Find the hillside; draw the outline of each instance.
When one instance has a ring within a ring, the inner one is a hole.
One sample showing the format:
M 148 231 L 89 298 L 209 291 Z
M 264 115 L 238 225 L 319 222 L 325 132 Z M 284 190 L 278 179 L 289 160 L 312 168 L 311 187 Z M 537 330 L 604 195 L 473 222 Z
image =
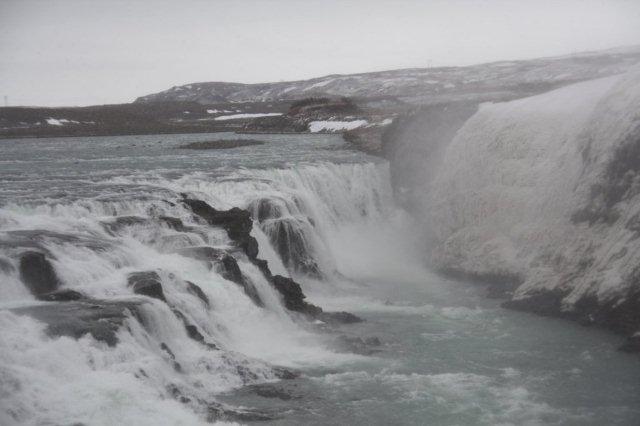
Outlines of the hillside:
M 507 99 L 542 92 L 571 83 L 624 72 L 632 65 L 640 61 L 640 47 L 577 54 L 568 56 L 518 61 L 507 61 L 463 67 L 420 68 L 345 75 L 333 75 L 306 80 L 256 84 L 213 82 L 194 83 L 181 86 L 176 86 L 161 92 L 139 97 L 135 103 L 145 103 L 165 101 L 176 101 L 195 102 L 206 105 L 214 103 L 303 99 L 312 96 L 346 96 L 354 98 L 375 98 L 379 107 L 392 100 L 418 104 L 436 103 L 446 100 L 469 100 L 478 98 Z

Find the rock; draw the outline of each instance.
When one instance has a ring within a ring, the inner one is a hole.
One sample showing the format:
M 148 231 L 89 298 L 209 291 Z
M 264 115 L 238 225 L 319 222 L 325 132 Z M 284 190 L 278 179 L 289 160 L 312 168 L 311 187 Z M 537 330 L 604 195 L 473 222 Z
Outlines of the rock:
M 618 348 L 621 351 L 631 353 L 640 353 L 640 332 L 636 332 L 634 335 L 630 336 L 626 339 L 625 343 Z
M 299 284 L 289 278 L 278 275 L 274 275 L 272 281 L 272 283 L 275 289 L 282 295 L 286 309 L 302 313 L 310 316 L 314 318 L 322 313 L 322 309 L 314 305 L 308 303 L 304 301 L 305 297 Z
M 175 217 L 165 216 L 160 216 L 158 219 L 161 223 L 165 225 L 169 228 L 175 230 L 179 232 L 189 232 L 191 228 L 184 225 L 181 219 Z
M 121 301 L 115 302 L 96 300 L 81 300 L 83 301 L 64 302 L 53 304 L 43 304 L 34 306 L 12 309 L 17 315 L 27 315 L 47 324 L 46 332 L 51 337 L 66 336 L 77 339 L 89 333 L 96 340 L 105 342 L 111 347 L 118 343 L 116 333 L 130 313 L 136 315 L 137 309 L 141 302 L 137 301 Z
M 239 245 L 250 259 L 254 259 L 258 256 L 259 252 L 259 248 L 257 240 L 253 236 L 248 235 L 242 239 Z
M 209 225 L 221 227 L 227 231 L 227 235 L 240 247 L 241 247 L 250 259 L 254 259 L 258 254 L 258 245 L 256 239 L 250 235 L 253 223 L 249 212 L 235 207 L 225 211 L 217 210 L 202 200 L 190 199 L 186 197 L 182 199 L 182 203 L 189 207 L 193 213 L 206 221 Z
M 172 311 L 176 316 L 179 319 L 183 322 L 187 335 L 192 339 L 204 345 L 213 350 L 218 350 L 218 348 L 215 344 L 206 342 L 204 337 L 195 325 L 191 324 L 182 312 L 176 308 L 172 308 Z
M 264 305 L 255 286 L 243 275 L 235 258 L 223 250 L 207 246 L 201 246 L 199 247 L 191 247 L 179 250 L 178 253 L 185 256 L 209 262 L 216 267 L 217 271 L 226 279 L 235 283 L 242 287 L 246 295 L 249 296 L 256 305 L 263 307 Z
M 235 207 L 227 211 L 217 210 L 202 200 L 184 198 L 182 202 L 190 208 L 195 214 L 203 219 L 209 224 L 213 226 L 221 226 L 231 234 L 236 235 L 247 233 L 251 231 L 252 227 L 252 221 L 249 212 Z
M 145 271 L 143 272 L 137 272 L 129 274 L 128 279 L 128 286 L 133 288 L 134 293 L 154 298 L 166 302 L 159 276 L 155 271 Z
M 277 377 L 282 380 L 290 380 L 295 379 L 301 376 L 301 372 L 293 371 L 289 369 L 281 367 L 273 367 L 273 370 L 276 376 Z
M 188 292 L 197 297 L 202 301 L 207 308 L 211 307 L 210 306 L 210 303 L 208 298 L 201 288 L 195 284 L 189 281 L 186 281 L 187 289 Z
M 265 260 L 256 258 L 256 259 L 251 260 L 253 264 L 258 267 L 267 280 L 271 281 L 273 278 L 272 274 L 268 265 L 268 262 Z
M 200 333 L 195 325 L 189 324 L 184 326 L 186 327 L 185 328 L 189 337 L 199 342 L 204 342 L 204 336 Z
M 52 265 L 42 252 L 28 251 L 21 255 L 19 265 L 20 276 L 22 281 L 27 287 L 35 297 L 56 291 L 60 284 L 59 280 Z
M 56 302 L 71 301 L 75 301 L 85 299 L 87 298 L 84 295 L 74 290 L 68 289 L 63 289 L 37 296 L 38 300 Z
M 318 265 L 311 254 L 312 250 L 307 243 L 308 237 L 305 233 L 311 233 L 311 225 L 299 219 L 289 218 L 272 219 L 269 223 L 263 226 L 273 246 L 280 256 L 284 264 L 291 269 L 298 271 L 317 278 L 321 277 L 320 269 Z
M 252 215 L 257 221 L 261 223 L 269 219 L 276 219 L 282 217 L 284 213 L 282 205 L 279 205 L 284 202 L 279 199 L 280 203 L 276 203 L 274 199 L 268 198 L 263 198 L 252 201 L 250 205 L 249 209 Z
M 169 384 L 166 388 L 167 392 L 175 399 L 180 402 L 184 404 L 187 404 L 191 402 L 191 398 L 189 398 L 183 395 L 183 394 L 180 390 L 177 385 L 173 384 Z
M 176 361 L 176 358 L 174 354 L 171 350 L 165 342 L 161 343 L 160 348 L 168 354 L 171 359 L 173 363 L 174 370 L 178 372 L 182 372 L 182 368 L 180 364 Z

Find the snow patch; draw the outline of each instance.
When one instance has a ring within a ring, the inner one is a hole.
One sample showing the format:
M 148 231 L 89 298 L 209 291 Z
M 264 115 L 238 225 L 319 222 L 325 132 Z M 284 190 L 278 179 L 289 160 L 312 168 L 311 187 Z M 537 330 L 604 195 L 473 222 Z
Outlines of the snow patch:
M 79 121 L 64 119 L 48 118 L 44 120 L 50 125 L 57 126 L 62 126 L 66 124 L 80 124 L 80 122 Z
M 238 119 L 251 118 L 265 117 L 276 116 L 281 116 L 283 113 L 246 113 L 242 114 L 236 114 L 220 116 L 213 118 L 217 121 L 222 121 Z
M 354 120 L 352 121 L 313 121 L 309 123 L 308 127 L 311 133 L 315 133 L 324 131 L 327 132 L 334 132 L 352 130 L 366 125 L 369 123 L 365 120 Z

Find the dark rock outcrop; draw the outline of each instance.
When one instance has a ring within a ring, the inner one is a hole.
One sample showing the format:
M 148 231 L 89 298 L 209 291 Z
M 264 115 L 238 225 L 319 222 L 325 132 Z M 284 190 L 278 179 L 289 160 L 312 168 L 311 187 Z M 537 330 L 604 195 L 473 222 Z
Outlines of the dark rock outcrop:
M 301 376 L 300 372 L 281 367 L 273 367 L 273 370 L 276 376 L 277 377 L 282 380 L 292 380 L 297 378 Z
M 213 343 L 207 342 L 203 334 L 199 331 L 197 325 L 191 324 L 184 314 L 181 311 L 174 307 L 171 307 L 172 311 L 174 314 L 183 324 L 188 337 L 206 346 L 210 349 L 218 350 L 218 346 Z
M 224 250 L 208 246 L 200 246 L 198 247 L 190 247 L 179 250 L 178 253 L 184 256 L 208 262 L 226 279 L 235 283 L 242 287 L 246 295 L 251 298 L 254 303 L 261 307 L 265 305 L 260 297 L 258 292 L 253 283 L 243 275 L 235 258 L 229 254 Z
M 65 336 L 77 339 L 89 333 L 96 340 L 106 342 L 110 347 L 115 345 L 119 342 L 116 333 L 130 313 L 136 316 L 137 308 L 141 302 L 135 301 L 128 302 L 124 301 L 113 302 L 97 300 L 78 301 L 48 304 L 12 309 L 16 314 L 30 316 L 47 324 L 46 333 L 52 337 Z
M 332 324 L 345 324 L 362 322 L 362 319 L 352 314 L 345 312 L 325 312 L 319 307 L 309 303 L 304 300 L 306 297 L 303 293 L 300 285 L 293 280 L 279 275 L 274 275 L 271 281 L 275 289 L 282 295 L 285 307 L 289 310 L 300 313 L 311 318 L 320 320 Z
M 272 281 L 272 283 L 275 289 L 282 295 L 285 307 L 289 310 L 315 317 L 322 313 L 322 309 L 303 300 L 306 298 L 299 284 L 289 278 L 278 275 L 274 275 Z
M 145 271 L 143 272 L 137 272 L 129 274 L 128 279 L 128 286 L 133 288 L 134 293 L 154 298 L 166 302 L 159 275 L 154 271 Z
M 304 301 L 305 297 L 299 284 L 289 278 L 278 275 L 273 276 L 266 261 L 257 258 L 258 250 L 258 243 L 250 234 L 253 224 L 249 211 L 236 208 L 224 211 L 217 210 L 202 200 L 190 199 L 183 195 L 182 202 L 191 209 L 194 214 L 202 218 L 211 226 L 219 226 L 226 230 L 229 237 L 241 247 L 251 262 L 255 264 L 262 272 L 265 277 L 282 296 L 286 308 L 314 319 L 319 319 L 332 323 L 351 323 L 361 321 L 357 316 L 346 313 L 323 313 L 321 308 Z M 246 294 L 259 306 L 264 306 L 255 286 L 245 277 L 241 273 L 236 261 L 232 256 L 223 254 L 217 249 L 211 247 L 207 248 L 194 248 L 182 249 L 181 254 L 204 260 L 215 260 L 222 263 L 224 273 L 229 274 L 224 277 L 242 286 Z
M 167 353 L 172 361 L 173 365 L 175 371 L 180 372 L 182 372 L 182 367 L 180 363 L 176 361 L 176 359 L 175 355 L 171 349 L 169 348 L 167 344 L 163 342 L 162 344 L 161 342 L 160 348 Z
M 38 297 L 57 290 L 60 285 L 60 281 L 56 274 L 54 269 L 50 262 L 43 253 L 34 251 L 27 251 L 21 255 L 19 265 L 20 276 L 22 281 L 34 296 Z
M 208 309 L 210 307 L 210 303 L 209 299 L 203 291 L 199 286 L 189 281 L 186 281 L 187 289 L 188 292 L 193 295 L 199 298 Z
M 253 224 L 250 214 L 248 211 L 235 207 L 228 210 L 217 210 L 202 200 L 190 199 L 186 197 L 182 199 L 182 203 L 189 207 L 193 213 L 206 221 L 209 225 L 221 227 L 227 231 L 227 235 L 243 250 L 250 259 L 255 259 L 258 254 L 258 243 L 250 234 Z
M 166 226 L 171 229 L 175 230 L 179 232 L 188 232 L 192 229 L 186 226 L 185 226 L 181 219 L 175 217 L 167 216 L 159 216 L 158 219 L 160 223 Z
M 280 256 L 284 264 L 295 271 L 316 277 L 321 277 L 320 269 L 318 265 L 311 254 L 311 248 L 308 243 L 305 233 L 305 228 L 311 226 L 295 218 L 281 218 L 279 219 L 272 219 L 268 226 L 267 233 L 273 246 Z

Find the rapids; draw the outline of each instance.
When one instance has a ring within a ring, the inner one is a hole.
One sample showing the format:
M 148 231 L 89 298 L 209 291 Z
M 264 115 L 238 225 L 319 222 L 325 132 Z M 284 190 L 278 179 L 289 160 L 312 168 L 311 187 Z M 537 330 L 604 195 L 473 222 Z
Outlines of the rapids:
M 259 135 L 267 144 L 225 150 L 197 151 L 177 149 L 181 144 L 221 138 L 220 134 L 0 140 L 0 415 L 0 424 L 173 425 L 261 421 L 267 424 L 465 424 L 515 424 L 635 425 L 640 419 L 640 366 L 635 357 L 614 351 L 617 337 L 564 322 L 501 309 L 497 301 L 484 298 L 481 286 L 447 281 L 425 269 L 419 233 L 412 218 L 395 206 L 386 162 L 346 148 L 336 135 Z M 19 262 L 26 250 L 46 254 L 63 289 L 75 290 L 92 299 L 125 307 L 112 344 L 85 333 L 80 339 L 51 332 L 51 324 L 32 313 L 71 303 L 38 301 L 25 286 Z M 252 214 L 259 255 L 273 272 L 299 281 L 311 302 L 331 311 L 349 311 L 365 319 L 363 323 L 338 325 L 310 321 L 286 309 L 280 295 L 246 254 L 237 251 L 227 232 L 204 223 L 179 201 L 185 196 L 204 201 L 217 209 L 243 208 Z M 263 305 L 259 305 L 216 267 L 184 254 L 184 249 L 204 246 L 225 250 L 234 256 L 244 278 L 254 287 Z M 155 271 L 167 302 L 133 293 L 127 282 L 131 273 Z M 190 337 L 185 323 L 196 329 L 203 341 Z

